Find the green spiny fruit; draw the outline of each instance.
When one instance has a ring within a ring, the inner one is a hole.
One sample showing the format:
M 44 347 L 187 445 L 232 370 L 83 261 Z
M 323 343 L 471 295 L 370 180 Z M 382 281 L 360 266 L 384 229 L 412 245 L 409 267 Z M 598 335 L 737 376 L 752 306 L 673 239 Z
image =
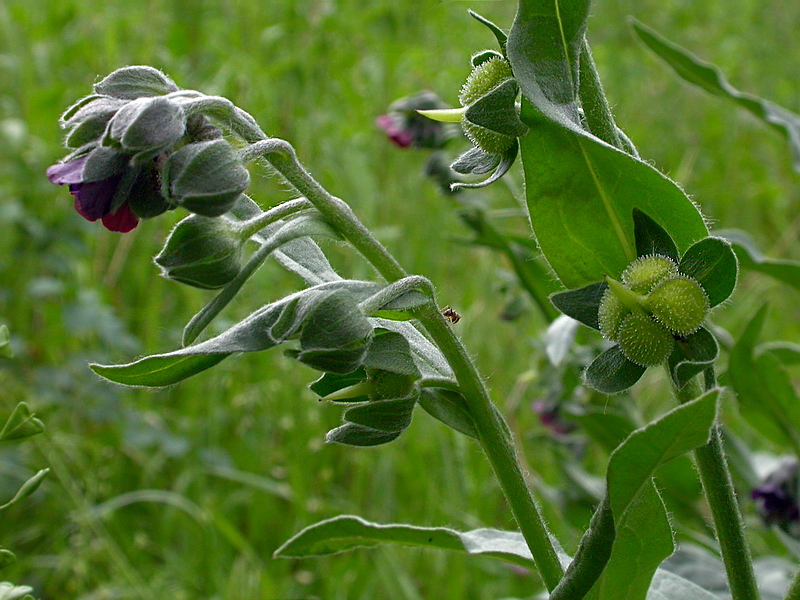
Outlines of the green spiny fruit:
M 622 282 L 632 290 L 639 293 L 648 294 L 659 284 L 667 279 L 678 275 L 678 268 L 675 262 L 666 256 L 653 254 L 639 257 L 627 266 L 622 275 Z
M 475 67 L 462 87 L 459 97 L 462 106 L 468 107 L 502 83 L 513 76 L 510 65 L 503 57 L 498 55 L 482 62 Z M 515 138 L 491 130 L 473 123 L 462 117 L 461 123 L 465 134 L 475 146 L 489 153 L 500 154 L 511 148 Z
M 611 341 L 617 341 L 618 332 L 623 320 L 631 312 L 609 288 L 604 294 L 599 305 L 598 312 L 598 321 L 601 334 L 607 339 Z
M 654 366 L 664 363 L 672 352 L 674 345 L 674 339 L 668 330 L 648 316 L 640 314 L 630 314 L 623 320 L 618 333 L 618 343 L 624 355 L 633 362 L 644 367 Z
M 653 290 L 647 299 L 647 307 L 655 319 L 677 335 L 684 336 L 690 335 L 698 329 L 706 317 L 710 309 L 709 299 L 706 293 L 697 281 L 688 276 L 680 275 L 662 283 Z
M 460 92 L 459 97 L 462 106 L 468 106 L 486 94 L 507 79 L 514 77 L 509 63 L 502 56 L 495 56 L 481 63 L 476 67 L 472 71 L 463 85 Z

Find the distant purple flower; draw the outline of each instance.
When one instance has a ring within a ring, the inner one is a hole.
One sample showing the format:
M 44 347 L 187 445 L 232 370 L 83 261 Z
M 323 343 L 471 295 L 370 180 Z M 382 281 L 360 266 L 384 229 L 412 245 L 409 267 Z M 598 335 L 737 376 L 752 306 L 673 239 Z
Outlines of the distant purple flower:
M 800 524 L 800 500 L 798 496 L 798 464 L 796 460 L 788 459 L 781 462 L 777 468 L 767 476 L 761 484 L 752 491 L 751 495 L 756 504 L 759 513 L 766 524 L 776 524 L 787 532 L 797 529 Z
M 119 173 L 107 178 L 88 182 L 83 180 L 83 169 L 88 156 L 84 156 L 68 162 L 52 165 L 47 169 L 46 174 L 51 183 L 58 185 L 68 185 L 70 193 L 75 197 L 74 207 L 81 216 L 90 221 L 101 219 L 104 226 L 111 231 L 122 233 L 132 231 L 138 224 L 138 219 L 133 213 L 128 202 L 124 202 L 112 213 L 112 203 L 124 173 Z
M 576 427 L 574 423 L 565 420 L 561 414 L 561 408 L 558 403 L 549 401 L 541 400 L 533 402 L 532 406 L 535 413 L 539 415 L 540 422 L 553 433 L 560 436 L 566 435 L 574 431 Z
M 424 110 L 449 108 L 432 92 L 424 91 L 415 95 L 399 99 L 390 105 L 387 113 L 376 117 L 376 123 L 386 134 L 393 143 L 402 148 L 414 147 L 418 148 L 439 149 L 443 147 L 449 139 L 455 137 L 458 133 L 451 124 L 430 120 L 415 111 Z

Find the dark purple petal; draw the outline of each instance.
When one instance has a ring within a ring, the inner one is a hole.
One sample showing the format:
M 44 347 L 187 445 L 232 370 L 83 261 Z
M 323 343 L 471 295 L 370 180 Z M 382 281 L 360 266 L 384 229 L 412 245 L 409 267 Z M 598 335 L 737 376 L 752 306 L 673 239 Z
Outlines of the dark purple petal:
M 138 225 L 138 220 L 132 211 L 128 202 L 124 202 L 114 213 L 104 216 L 102 220 L 103 225 L 110 231 L 125 233 L 130 231 Z
M 111 210 L 113 199 L 121 179 L 121 175 L 101 180 L 71 185 L 70 190 L 75 197 L 75 208 L 78 213 L 89 221 L 94 221 L 108 215 Z
M 393 113 L 389 114 L 383 114 L 376 118 L 376 123 L 398 147 L 406 148 L 412 145 L 414 138 L 413 131 L 406 127 L 406 119 L 398 113 Z
M 66 163 L 58 163 L 47 168 L 46 175 L 51 183 L 58 185 L 69 185 L 80 184 L 82 181 L 82 173 L 87 157 L 85 156 Z

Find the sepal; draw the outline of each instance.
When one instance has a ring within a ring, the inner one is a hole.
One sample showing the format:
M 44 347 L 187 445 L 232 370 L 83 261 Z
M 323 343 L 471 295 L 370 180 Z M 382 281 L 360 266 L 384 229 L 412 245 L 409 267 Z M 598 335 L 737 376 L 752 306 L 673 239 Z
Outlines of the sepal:
M 131 100 L 142 97 L 159 96 L 178 91 L 178 86 L 166 75 L 157 69 L 147 66 L 129 66 L 116 70 L 94 85 L 95 94 L 105 95 L 126 100 Z

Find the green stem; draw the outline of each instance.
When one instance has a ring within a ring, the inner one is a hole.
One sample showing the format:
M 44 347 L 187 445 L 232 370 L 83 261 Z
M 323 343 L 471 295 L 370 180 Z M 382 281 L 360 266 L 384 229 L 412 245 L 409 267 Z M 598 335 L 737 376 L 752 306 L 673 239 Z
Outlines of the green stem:
M 708 444 L 695 450 L 695 456 L 701 480 L 712 516 L 733 600 L 759 600 L 760 596 L 754 572 L 749 548 L 746 541 L 743 521 L 736 498 L 722 443 L 719 424 L 712 429 L 710 440 Z M 702 391 L 695 377 L 681 389 L 676 391 L 679 402 L 684 403 L 700 395 Z
M 800 569 L 795 573 L 795 574 L 789 589 L 785 597 L 785 600 L 800 600 Z
M 584 38 L 580 55 L 580 81 L 579 94 L 586 121 L 590 131 L 599 138 L 620 149 L 626 150 L 614 120 L 587 40 Z
M 243 222 L 239 226 L 242 239 L 248 239 L 256 234 L 269 225 L 281 219 L 295 214 L 311 207 L 311 204 L 304 198 L 297 198 L 285 202 L 275 207 L 268 210 L 253 218 Z
M 433 303 L 429 303 L 415 310 L 415 315 L 448 360 L 472 415 L 482 448 L 491 464 L 548 591 L 554 589 L 563 573 L 555 548 L 525 480 L 508 427 L 490 398 L 482 380 L 463 345 Z M 325 219 L 367 259 L 385 279 L 392 282 L 408 277 L 405 270 L 358 219 L 346 203 L 328 193 L 305 169 L 299 162 L 293 147 L 288 142 L 271 138 L 252 144 L 248 155 L 260 154 L 292 185 L 315 206 Z

